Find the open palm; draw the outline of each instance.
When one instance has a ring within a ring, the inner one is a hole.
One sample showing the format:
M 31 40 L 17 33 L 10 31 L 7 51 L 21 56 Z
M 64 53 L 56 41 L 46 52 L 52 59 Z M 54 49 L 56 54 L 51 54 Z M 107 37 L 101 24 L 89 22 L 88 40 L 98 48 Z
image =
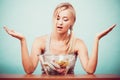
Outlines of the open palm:
M 97 35 L 97 38 L 100 39 L 106 35 L 111 31 L 112 31 L 112 29 L 117 25 L 115 24 L 114 24 L 107 29 L 103 31 Z
M 9 29 L 5 26 L 4 27 L 5 31 L 10 35 L 20 40 L 24 39 L 24 36 L 21 34 L 13 30 Z

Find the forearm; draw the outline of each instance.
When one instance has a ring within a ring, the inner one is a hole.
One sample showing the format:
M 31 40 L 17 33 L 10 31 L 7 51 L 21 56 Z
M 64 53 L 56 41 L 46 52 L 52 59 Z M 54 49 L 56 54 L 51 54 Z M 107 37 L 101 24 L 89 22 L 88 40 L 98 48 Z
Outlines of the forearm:
M 25 37 L 24 39 L 20 40 L 21 44 L 21 48 L 22 58 L 22 62 L 25 72 L 28 74 L 32 73 L 34 69 L 33 70 L 33 65 L 31 59 L 30 59 L 28 50 L 27 45 Z
M 96 36 L 94 44 L 91 58 L 89 59 L 87 69 L 91 71 L 90 72 L 94 73 L 97 65 L 98 57 L 98 52 L 99 40 L 106 35 L 111 31 L 112 31 L 112 29 L 117 25 L 115 24 L 114 24 L 107 29 L 103 31 L 99 34 Z
M 87 72 L 90 73 L 94 73 L 96 69 L 98 58 L 98 48 L 99 44 L 99 40 L 96 36 L 94 43 L 92 53 L 89 59 L 87 66 Z

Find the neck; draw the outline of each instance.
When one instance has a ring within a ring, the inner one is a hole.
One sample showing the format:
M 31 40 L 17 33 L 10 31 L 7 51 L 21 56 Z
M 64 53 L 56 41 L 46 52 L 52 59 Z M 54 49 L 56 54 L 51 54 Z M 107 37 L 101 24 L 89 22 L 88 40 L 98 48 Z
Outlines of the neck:
M 57 41 L 66 41 L 64 40 L 68 39 L 69 35 L 67 33 L 61 34 L 56 33 L 52 33 L 51 37 L 53 37 L 51 38 Z

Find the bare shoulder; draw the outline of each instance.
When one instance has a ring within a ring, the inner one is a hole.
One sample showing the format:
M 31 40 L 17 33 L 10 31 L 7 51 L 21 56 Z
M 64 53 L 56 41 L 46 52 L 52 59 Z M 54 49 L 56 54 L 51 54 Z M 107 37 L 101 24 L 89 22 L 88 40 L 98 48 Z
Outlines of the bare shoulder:
M 36 37 L 33 43 L 34 46 L 34 44 L 40 48 L 42 48 L 42 50 L 45 46 L 46 40 L 48 36 L 49 35 L 45 35 L 37 37 Z
M 83 40 L 79 38 L 76 38 L 75 45 L 75 51 L 81 50 L 82 49 L 86 49 L 86 46 Z
M 84 41 L 82 39 L 78 38 L 76 38 L 76 45 L 80 45 L 79 46 L 84 44 Z
M 44 35 L 42 36 L 37 37 L 36 36 L 35 41 L 40 42 L 38 41 L 42 42 L 40 41 L 44 42 L 48 36 L 49 35 Z

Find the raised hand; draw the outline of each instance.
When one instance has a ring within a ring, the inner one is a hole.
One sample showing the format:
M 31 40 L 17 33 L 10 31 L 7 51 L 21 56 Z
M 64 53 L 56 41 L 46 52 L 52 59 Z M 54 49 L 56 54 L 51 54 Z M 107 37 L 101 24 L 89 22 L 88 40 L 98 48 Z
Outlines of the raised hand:
M 5 31 L 10 35 L 20 40 L 23 40 L 24 38 L 25 37 L 21 34 L 13 30 L 9 29 L 5 26 L 4 27 Z
M 99 34 L 98 33 L 97 37 L 99 40 L 106 35 L 111 31 L 112 31 L 112 29 L 117 25 L 115 24 L 114 24 L 107 29 L 103 31 Z

